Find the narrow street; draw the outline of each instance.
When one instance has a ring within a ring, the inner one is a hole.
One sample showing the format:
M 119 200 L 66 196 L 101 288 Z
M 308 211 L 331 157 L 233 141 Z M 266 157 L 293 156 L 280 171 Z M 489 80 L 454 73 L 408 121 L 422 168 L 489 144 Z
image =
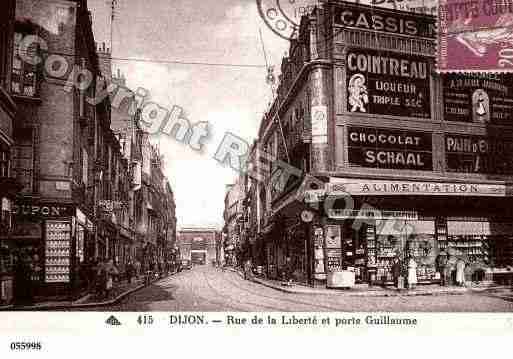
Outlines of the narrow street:
M 243 280 L 237 273 L 230 271 L 223 271 L 209 266 L 197 266 L 192 269 L 177 274 L 132 294 L 116 305 L 111 307 L 94 308 L 91 310 L 106 311 L 293 311 L 346 311 L 351 312 L 372 311 L 406 312 L 410 311 L 431 312 L 513 312 L 513 296 L 511 301 L 488 295 L 478 294 L 423 296 L 407 297 L 403 296 L 389 297 L 352 297 L 344 295 L 308 295 L 284 293 L 255 283 Z

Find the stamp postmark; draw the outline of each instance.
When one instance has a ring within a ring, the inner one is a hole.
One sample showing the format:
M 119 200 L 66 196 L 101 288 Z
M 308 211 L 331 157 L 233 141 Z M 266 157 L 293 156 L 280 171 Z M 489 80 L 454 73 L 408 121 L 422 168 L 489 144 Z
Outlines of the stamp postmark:
M 439 5 L 437 67 L 440 72 L 506 72 L 513 71 L 513 0 L 443 0 Z
M 302 15 L 310 14 L 319 2 L 318 0 L 256 0 L 259 13 L 263 20 L 272 32 L 286 40 L 291 40 L 297 35 Z

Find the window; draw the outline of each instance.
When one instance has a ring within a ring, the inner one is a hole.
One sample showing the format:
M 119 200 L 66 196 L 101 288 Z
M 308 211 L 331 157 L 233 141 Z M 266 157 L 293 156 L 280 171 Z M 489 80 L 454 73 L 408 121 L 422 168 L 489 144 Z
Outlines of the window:
M 20 55 L 20 48 L 21 42 L 25 35 L 19 32 L 16 32 L 14 38 L 14 46 L 13 57 L 12 72 L 11 89 L 14 94 L 31 97 L 35 97 L 36 93 L 37 67 L 24 61 Z M 27 56 L 31 56 L 34 54 L 35 48 L 31 47 Z
M 32 192 L 33 186 L 33 149 L 32 132 L 28 130 L 27 132 L 18 134 L 15 137 L 16 146 L 13 147 L 13 172 L 18 181 L 23 186 L 21 192 L 24 193 L 28 193 Z
M 0 178 L 3 177 L 9 177 L 10 163 L 10 156 L 9 151 L 5 150 L 0 150 Z
M 88 154 L 86 150 L 82 148 L 82 183 L 87 186 L 88 182 L 88 168 L 89 170 L 88 161 Z

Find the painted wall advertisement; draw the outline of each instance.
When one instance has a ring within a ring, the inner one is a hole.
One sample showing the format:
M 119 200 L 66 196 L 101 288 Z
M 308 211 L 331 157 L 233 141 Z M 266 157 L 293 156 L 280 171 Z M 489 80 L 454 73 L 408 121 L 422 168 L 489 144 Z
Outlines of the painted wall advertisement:
M 493 174 L 513 174 L 513 158 L 510 153 L 513 153 L 513 141 L 509 140 L 482 136 L 458 135 L 447 134 L 445 138 L 446 162 L 447 170 L 455 172 Z
M 349 161 L 351 165 L 366 167 L 394 169 L 427 170 L 433 170 L 432 155 L 432 137 L 430 133 L 374 128 L 348 127 Z
M 371 50 L 361 50 L 349 49 L 347 55 L 347 87 L 348 111 L 352 113 L 363 113 L 421 118 L 430 118 L 431 114 L 430 107 L 430 67 L 426 58 L 383 51 Z
M 506 74 L 472 74 L 442 74 L 444 95 L 444 119 L 448 121 L 456 121 L 480 123 L 490 123 L 502 125 L 510 125 L 513 118 L 513 76 Z

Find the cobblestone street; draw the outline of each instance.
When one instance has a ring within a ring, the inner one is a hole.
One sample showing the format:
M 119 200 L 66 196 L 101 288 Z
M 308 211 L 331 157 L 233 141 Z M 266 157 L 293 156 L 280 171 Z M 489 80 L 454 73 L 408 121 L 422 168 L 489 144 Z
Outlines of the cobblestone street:
M 313 311 L 317 312 L 328 311 L 346 311 L 350 312 L 373 311 L 407 312 L 411 311 L 430 312 L 513 312 L 513 295 L 509 293 L 475 293 L 452 295 L 374 297 L 353 297 L 342 294 L 338 295 L 306 294 L 295 294 L 285 293 L 251 282 L 243 280 L 238 274 L 231 271 L 223 271 L 207 266 L 201 266 L 179 273 L 132 294 L 114 306 L 95 308 L 99 311 Z

